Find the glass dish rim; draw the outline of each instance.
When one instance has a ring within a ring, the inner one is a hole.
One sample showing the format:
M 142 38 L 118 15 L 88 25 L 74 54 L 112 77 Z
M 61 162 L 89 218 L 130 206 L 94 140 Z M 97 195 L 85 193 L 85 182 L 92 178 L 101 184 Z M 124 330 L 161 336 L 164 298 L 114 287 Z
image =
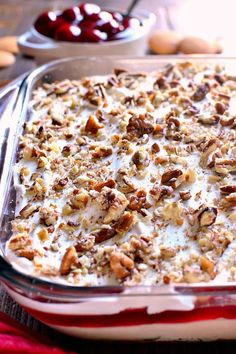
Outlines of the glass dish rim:
M 236 281 L 232 282 L 214 283 L 196 283 L 192 284 L 184 283 L 175 283 L 168 285 L 155 285 L 147 286 L 139 285 L 131 286 L 117 285 L 95 286 L 79 286 L 67 285 L 32 276 L 19 271 L 12 266 L 4 257 L 4 253 L 0 252 L 0 280 L 10 287 L 14 285 L 20 289 L 34 293 L 40 293 L 50 297 L 59 297 L 75 299 L 88 296 L 92 298 L 112 296 L 175 296 L 179 294 L 184 295 L 219 295 L 236 294 Z M 25 113 L 25 109 L 27 109 L 29 94 L 30 96 L 31 85 L 38 76 L 46 74 L 52 69 L 56 69 L 57 66 L 75 61 L 92 61 L 94 62 L 108 60 L 112 62 L 120 61 L 119 65 L 128 61 L 135 61 L 136 63 L 150 60 L 152 62 L 156 61 L 163 64 L 167 64 L 171 62 L 196 61 L 196 62 L 206 60 L 215 64 L 235 61 L 236 66 L 236 57 L 232 57 L 212 55 L 193 55 L 195 56 L 181 55 L 177 56 L 173 55 L 157 57 L 152 55 L 142 57 L 120 56 L 87 57 L 83 56 L 65 58 L 52 61 L 41 66 L 29 72 L 19 85 L 19 89 L 17 97 L 14 103 L 13 114 L 19 109 L 18 105 L 22 105 L 21 118 Z M 157 292 L 161 289 L 166 289 L 166 291 Z M 52 294 L 53 290 L 58 291 L 58 293 Z M 20 117 L 16 125 L 17 126 L 21 119 Z M 49 292 L 47 294 L 46 288 Z

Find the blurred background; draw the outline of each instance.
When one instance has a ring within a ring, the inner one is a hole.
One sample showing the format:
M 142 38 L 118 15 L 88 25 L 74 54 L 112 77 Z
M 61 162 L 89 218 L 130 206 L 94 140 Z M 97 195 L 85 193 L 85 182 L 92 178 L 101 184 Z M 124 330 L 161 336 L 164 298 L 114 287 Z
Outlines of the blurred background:
M 159 29 L 176 31 L 183 36 L 196 36 L 201 37 L 209 41 L 213 41 L 217 40 L 221 47 L 220 51 L 223 55 L 232 56 L 236 55 L 236 44 L 234 30 L 236 7 L 236 0 L 226 0 L 222 1 L 214 0 L 140 0 L 137 7 L 151 11 L 156 14 L 156 23 L 150 35 Z M 65 8 L 78 4 L 78 1 L 66 0 L 0 0 L 0 37 L 5 36 L 20 35 L 29 29 L 39 14 L 48 10 L 61 8 Z M 32 69 L 35 65 L 35 61 L 17 55 L 15 64 L 5 68 L 0 71 L 0 80 L 5 80 L 14 78 L 26 71 Z M 94 0 L 93 2 L 101 6 L 120 11 L 124 13 L 130 2 L 126 0 Z M 153 52 L 147 50 L 146 55 Z

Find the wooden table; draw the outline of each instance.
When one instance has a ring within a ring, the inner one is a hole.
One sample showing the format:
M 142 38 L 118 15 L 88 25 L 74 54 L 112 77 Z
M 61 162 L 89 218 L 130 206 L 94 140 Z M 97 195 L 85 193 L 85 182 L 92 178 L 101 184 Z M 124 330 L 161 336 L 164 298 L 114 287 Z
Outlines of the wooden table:
M 210 353 L 235 353 L 236 347 L 234 342 L 190 343 L 179 342 L 179 343 L 154 343 L 149 342 L 139 343 L 123 343 L 90 341 L 75 339 L 62 335 L 57 332 L 52 330 L 35 320 L 22 309 L 1 289 L 0 294 L 0 310 L 7 313 L 18 321 L 52 339 L 58 344 L 62 345 L 69 350 L 72 350 L 82 354 L 107 353 L 120 353 L 124 354 L 129 353 L 166 353 L 164 354 L 173 353 L 199 353 L 203 352 Z M 32 23 L 35 17 L 44 10 L 56 7 L 65 7 L 65 1 L 42 0 L 38 1 L 22 0 L 7 0 L 9 1 L 0 0 L 0 35 L 18 35 L 23 33 Z M 33 59 L 23 57 L 18 54 L 16 64 L 11 67 L 0 71 L 0 84 L 7 80 L 11 80 L 23 73 L 34 68 L 36 65 Z M 171 18 L 171 12 L 168 14 L 165 8 L 158 8 L 159 1 L 154 0 L 140 1 L 139 6 L 155 12 L 157 16 L 157 27 L 166 28 L 170 25 L 170 20 L 174 26 L 174 17 Z M 116 8 L 121 10 L 126 8 L 126 0 L 118 1 L 108 0 L 106 1 L 94 1 L 103 6 L 107 5 L 111 8 Z M 70 0 L 66 2 L 66 7 L 77 3 Z M 172 9 L 172 14 L 176 12 Z

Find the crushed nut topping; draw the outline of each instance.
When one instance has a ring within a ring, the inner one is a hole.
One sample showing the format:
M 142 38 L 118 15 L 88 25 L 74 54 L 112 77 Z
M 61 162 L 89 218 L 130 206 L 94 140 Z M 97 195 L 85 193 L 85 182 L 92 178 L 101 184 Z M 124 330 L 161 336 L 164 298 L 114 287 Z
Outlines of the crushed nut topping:
M 236 274 L 232 277 L 230 270 L 234 261 L 236 206 L 236 187 L 235 183 L 236 161 L 236 121 L 234 109 L 236 96 L 235 79 L 221 66 L 211 67 L 204 64 L 178 62 L 153 73 L 132 73 L 119 68 L 111 75 L 86 77 L 79 80 L 66 80 L 44 84 L 33 92 L 30 104 L 30 118 L 24 125 L 24 131 L 20 139 L 17 162 L 14 168 L 14 181 L 17 193 L 15 218 L 12 222 L 12 235 L 7 244 L 7 257 L 29 274 L 55 281 L 82 286 L 115 284 L 134 285 L 148 285 L 178 282 L 203 282 L 218 281 L 223 274 L 231 280 L 236 280 Z

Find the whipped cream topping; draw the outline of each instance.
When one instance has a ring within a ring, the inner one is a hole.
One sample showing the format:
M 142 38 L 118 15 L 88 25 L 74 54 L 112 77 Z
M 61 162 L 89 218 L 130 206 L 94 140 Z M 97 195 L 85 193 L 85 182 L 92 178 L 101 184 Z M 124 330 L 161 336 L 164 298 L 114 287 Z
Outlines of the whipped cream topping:
M 7 245 L 7 255 L 12 264 L 20 270 L 38 277 L 75 285 L 98 285 L 111 284 L 140 285 L 234 281 L 236 269 L 234 259 L 235 250 L 236 190 L 235 178 L 236 166 L 236 121 L 234 116 L 236 93 L 236 80 L 219 67 L 207 67 L 191 63 L 182 63 L 175 66 L 171 65 L 158 72 L 133 74 L 120 70 L 111 75 L 87 77 L 77 81 L 66 80 L 44 85 L 34 92 L 30 105 L 30 116 L 19 144 L 19 158 L 14 168 L 15 187 L 18 193 L 15 219 L 12 223 L 13 234 Z

